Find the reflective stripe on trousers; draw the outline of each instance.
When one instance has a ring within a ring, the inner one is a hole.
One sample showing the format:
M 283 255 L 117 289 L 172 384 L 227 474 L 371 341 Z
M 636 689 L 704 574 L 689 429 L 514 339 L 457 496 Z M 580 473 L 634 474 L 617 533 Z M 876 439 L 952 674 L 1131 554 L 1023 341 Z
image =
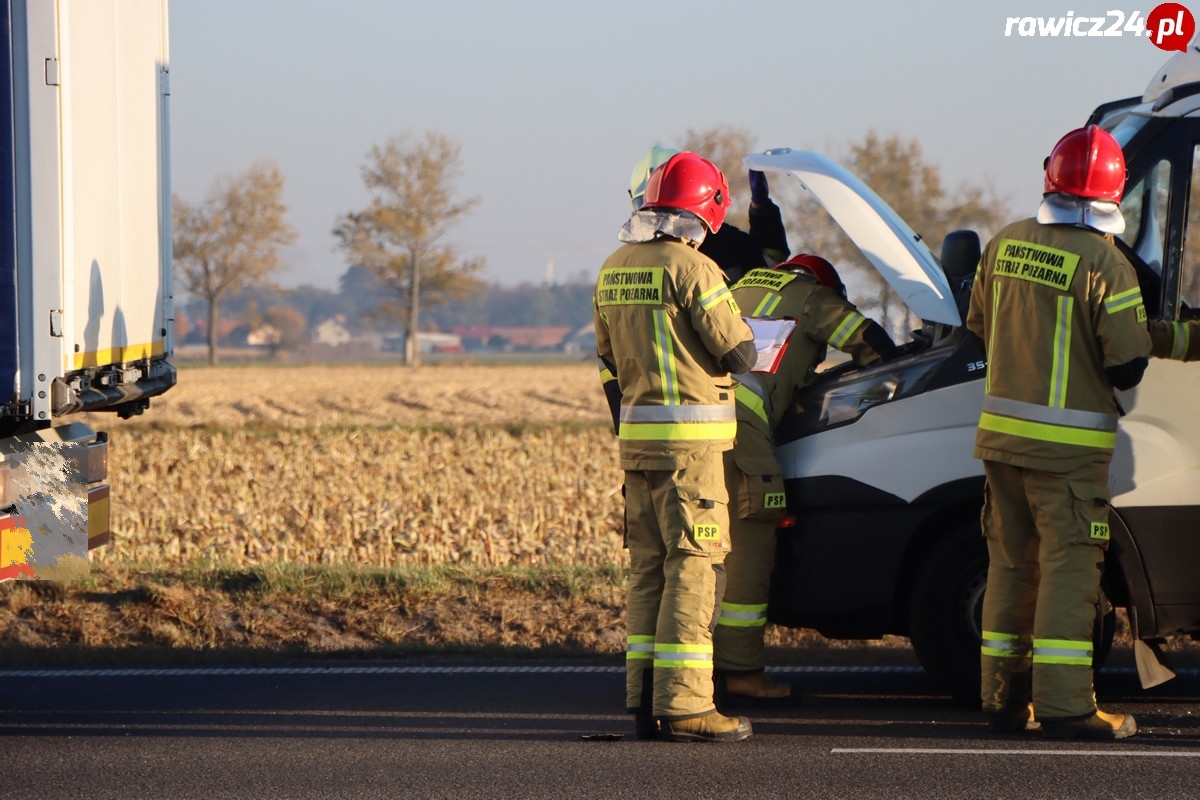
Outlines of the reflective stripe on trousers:
M 1030 644 L 1029 639 L 1013 634 L 1009 634 L 983 630 L 982 635 L 981 651 L 982 655 L 986 655 L 1003 658 L 1023 658 L 1030 656 Z
M 1050 639 L 1033 639 L 1033 664 L 1057 664 L 1091 666 L 1093 654 L 1093 642 L 1089 641 Z
M 768 604 L 738 604 L 721 602 L 719 620 L 718 625 L 737 627 L 762 627 L 766 625 Z
M 711 671 L 713 667 L 713 647 L 711 643 L 703 644 L 685 644 L 656 642 L 654 646 L 654 657 L 653 666 L 657 669 L 705 669 Z

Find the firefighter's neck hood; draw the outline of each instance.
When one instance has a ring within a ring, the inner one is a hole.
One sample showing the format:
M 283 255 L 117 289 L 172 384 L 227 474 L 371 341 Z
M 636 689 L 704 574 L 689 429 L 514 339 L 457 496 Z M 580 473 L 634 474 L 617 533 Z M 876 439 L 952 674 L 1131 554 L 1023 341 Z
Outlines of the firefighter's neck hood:
M 693 245 L 698 246 L 703 240 L 707 230 L 699 218 L 689 212 L 654 208 L 635 212 L 618 233 L 618 239 L 625 243 L 637 243 L 651 241 L 660 236 L 666 236 L 690 241 Z
M 1039 207 L 1036 218 L 1040 224 L 1072 224 L 1091 228 L 1103 233 L 1118 234 L 1125 232 L 1125 222 L 1118 204 L 1107 201 L 1091 200 L 1060 193 L 1053 193 L 1045 196 Z

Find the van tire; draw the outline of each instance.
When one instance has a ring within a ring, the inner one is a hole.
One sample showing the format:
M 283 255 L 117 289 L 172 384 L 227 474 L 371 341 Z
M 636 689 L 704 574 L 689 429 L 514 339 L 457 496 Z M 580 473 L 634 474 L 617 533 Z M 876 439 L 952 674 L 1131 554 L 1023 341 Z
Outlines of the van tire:
M 980 534 L 977 521 L 954 528 L 926 557 L 914 583 L 910 601 L 909 634 L 913 649 L 924 669 L 934 682 L 957 701 L 975 708 L 980 706 L 980 655 L 983 594 L 986 587 L 988 559 L 986 541 Z M 1116 626 L 1116 610 L 1106 602 L 1101 603 L 1093 633 L 1094 645 L 1093 670 L 1098 672 L 1110 653 Z
M 986 544 L 976 523 L 956 526 L 926 557 L 916 577 L 911 596 L 909 618 L 909 636 L 915 654 L 930 678 L 957 701 L 976 707 L 980 705 L 980 623 L 988 560 Z

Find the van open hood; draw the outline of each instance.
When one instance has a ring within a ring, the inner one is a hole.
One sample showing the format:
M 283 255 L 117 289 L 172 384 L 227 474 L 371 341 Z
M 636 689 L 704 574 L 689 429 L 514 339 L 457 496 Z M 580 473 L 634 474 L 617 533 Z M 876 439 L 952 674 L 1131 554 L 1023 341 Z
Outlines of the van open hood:
M 749 155 L 744 160 L 748 168 L 766 172 L 786 172 L 796 177 L 838 224 L 911 310 L 923 320 L 958 326 L 962 324 L 949 284 L 938 260 L 915 232 L 875 192 L 843 166 L 815 152 L 777 148 Z

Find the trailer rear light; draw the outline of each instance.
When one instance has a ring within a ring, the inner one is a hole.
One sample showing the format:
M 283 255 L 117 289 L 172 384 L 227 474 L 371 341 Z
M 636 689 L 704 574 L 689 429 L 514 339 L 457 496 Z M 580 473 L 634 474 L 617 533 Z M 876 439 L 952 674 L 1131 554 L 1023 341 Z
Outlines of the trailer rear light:
M 104 432 L 98 432 L 95 439 L 87 444 L 82 462 L 79 466 L 82 481 L 86 484 L 98 483 L 107 479 L 107 459 L 108 435 Z
M 788 529 L 796 527 L 798 523 L 798 518 L 794 515 L 788 514 L 779 519 L 777 523 L 777 529 Z

